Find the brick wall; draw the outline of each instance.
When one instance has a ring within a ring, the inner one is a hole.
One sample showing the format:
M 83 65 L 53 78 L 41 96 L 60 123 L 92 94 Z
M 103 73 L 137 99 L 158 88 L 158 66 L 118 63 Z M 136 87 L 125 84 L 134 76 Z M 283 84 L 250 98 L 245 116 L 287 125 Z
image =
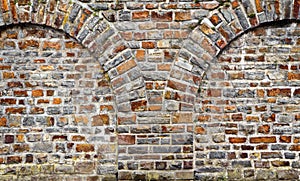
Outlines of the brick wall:
M 232 179 L 244 178 L 255 179 L 283 179 L 287 177 L 291 179 L 298 179 L 298 144 L 299 111 L 298 80 L 300 55 L 299 51 L 299 24 L 295 23 L 277 27 L 271 26 L 259 28 L 240 37 L 229 45 L 219 56 L 203 80 L 199 101 L 201 105 L 195 129 L 196 137 L 196 172 L 197 178 L 204 178 L 208 175 L 203 175 L 203 171 L 214 173 L 227 171 L 228 177 Z M 285 171 L 293 168 L 293 172 Z
M 80 0 L 71 1 L 59 0 L 40 1 L 36 0 L 1 0 L 0 19 L 1 30 L 0 53 L 0 132 L 0 180 L 22 179 L 21 180 L 169 180 L 263 179 L 298 179 L 299 150 L 297 130 L 299 115 L 298 85 L 299 73 L 299 10 L 300 2 L 296 0 L 226 0 L 174 1 Z

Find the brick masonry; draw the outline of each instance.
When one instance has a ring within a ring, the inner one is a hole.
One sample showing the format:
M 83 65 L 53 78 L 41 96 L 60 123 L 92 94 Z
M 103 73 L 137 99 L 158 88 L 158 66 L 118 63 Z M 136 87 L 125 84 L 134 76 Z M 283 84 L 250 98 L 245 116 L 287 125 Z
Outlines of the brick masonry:
M 262 0 L 138 1 L 88 0 L 73 1 L 55 0 L 40 1 L 36 0 L 1 0 L 0 23 L 1 27 L 0 56 L 0 132 L 0 180 L 18 179 L 25 180 L 219 180 L 252 180 L 299 179 L 299 136 L 297 131 L 299 115 L 299 42 L 300 29 L 299 24 L 299 0 Z

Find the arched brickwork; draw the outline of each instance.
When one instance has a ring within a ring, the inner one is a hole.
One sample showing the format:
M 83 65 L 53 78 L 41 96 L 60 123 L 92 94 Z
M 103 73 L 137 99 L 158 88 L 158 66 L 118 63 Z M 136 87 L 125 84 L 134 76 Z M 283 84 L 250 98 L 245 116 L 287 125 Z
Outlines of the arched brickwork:
M 298 179 L 298 161 L 297 157 L 298 147 L 298 136 L 299 98 L 298 94 L 299 82 L 298 78 L 300 54 L 299 47 L 299 23 L 286 23 L 279 26 L 262 26 L 246 33 L 232 42 L 218 57 L 207 72 L 202 84 L 199 98 L 197 100 L 200 108 L 196 117 L 195 132 L 195 163 L 196 179 L 205 180 L 212 176 L 219 177 L 225 176 L 231 179 L 284 179 Z M 207 159 L 211 159 L 211 164 L 203 165 Z M 276 172 L 270 168 L 277 168 Z
M 2 7 L 0 15 L 0 25 L 7 25 L 23 23 L 27 23 L 43 25 L 55 28 L 63 31 L 75 39 L 89 50 L 108 74 L 112 83 L 114 92 L 118 95 L 116 100 L 119 112 L 125 112 L 134 111 L 135 107 L 139 107 L 139 103 L 144 108 L 145 97 L 139 97 L 135 99 L 128 99 L 128 93 L 134 94 L 137 91 L 142 91 L 140 87 L 144 87 L 144 80 L 142 76 L 135 72 L 141 72 L 128 46 L 123 40 L 123 38 L 111 22 L 114 22 L 117 15 L 109 11 L 107 4 L 84 4 L 89 2 L 87 1 L 77 1 L 51 0 L 47 1 L 29 0 L 14 1 L 12 0 L 3 0 L 1 3 Z M 111 6 L 112 9 L 118 10 L 118 7 Z
M 177 179 L 194 180 L 194 172 L 201 162 L 197 159 L 201 152 L 195 143 L 194 139 L 197 135 L 193 132 L 204 131 L 196 124 L 201 108 L 199 95 L 203 83 L 202 79 L 212 68 L 218 56 L 231 42 L 243 34 L 269 22 L 275 23 L 299 19 L 299 0 L 235 0 L 225 1 L 221 0 L 181 1 L 139 1 L 99 0 L 82 0 L 78 1 L 52 0 L 45 1 L 33 0 L 1 0 L 0 25 L 5 26 L 25 23 L 51 27 L 65 32 L 90 51 L 93 57 L 99 62 L 110 82 L 115 96 L 116 109 L 117 138 L 110 141 L 117 143 L 118 161 L 114 166 L 107 167 L 108 171 L 118 171 L 117 176 L 119 180 L 172 180 Z M 115 156 L 107 154 L 108 159 L 102 159 L 101 164 L 111 163 Z M 85 179 L 76 172 L 74 175 L 66 178 Z M 11 174 L 7 179 L 16 178 L 15 174 Z M 91 180 L 100 178 L 95 175 Z
M 22 26 L 11 26 L 1 31 L 0 42 L 0 74 L 1 84 L 0 101 L 1 139 L 1 166 L 7 165 L 4 175 L 13 172 L 17 175 L 21 175 L 20 179 L 27 179 L 31 174 L 33 179 L 45 179 L 39 177 L 39 173 L 45 173 L 58 180 L 62 176 L 76 173 L 81 175 L 87 179 L 95 177 L 100 179 L 104 175 L 111 175 L 115 179 L 117 154 L 116 143 L 116 125 L 115 120 L 116 114 L 115 97 L 111 88 L 110 83 L 99 64 L 86 48 L 82 47 L 77 41 L 63 33 L 48 27 L 22 24 Z

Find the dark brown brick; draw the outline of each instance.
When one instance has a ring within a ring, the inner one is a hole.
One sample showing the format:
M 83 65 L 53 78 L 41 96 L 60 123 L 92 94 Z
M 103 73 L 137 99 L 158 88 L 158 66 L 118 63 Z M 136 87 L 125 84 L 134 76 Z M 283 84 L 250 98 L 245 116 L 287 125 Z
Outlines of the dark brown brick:
M 137 101 L 131 102 L 131 110 L 134 111 L 145 111 L 147 108 L 147 101 L 145 100 L 139 100 L 141 101 Z

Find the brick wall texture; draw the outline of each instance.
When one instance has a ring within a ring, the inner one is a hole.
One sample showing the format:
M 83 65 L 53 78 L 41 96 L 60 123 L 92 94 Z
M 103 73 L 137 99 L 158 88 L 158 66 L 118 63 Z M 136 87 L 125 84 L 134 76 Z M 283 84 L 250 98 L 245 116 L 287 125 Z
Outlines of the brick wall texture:
M 120 0 L 0 0 L 0 180 L 71 180 L 89 181 L 140 180 L 144 181 L 169 180 L 299 180 L 300 170 L 300 57 L 300 0 L 292 0 Z

